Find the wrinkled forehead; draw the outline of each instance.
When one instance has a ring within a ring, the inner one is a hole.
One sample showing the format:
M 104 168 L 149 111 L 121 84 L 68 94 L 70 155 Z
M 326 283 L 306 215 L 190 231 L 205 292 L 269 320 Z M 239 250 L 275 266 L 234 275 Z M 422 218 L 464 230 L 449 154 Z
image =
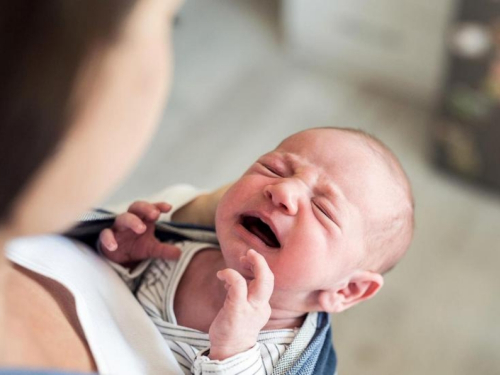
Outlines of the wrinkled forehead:
M 320 170 L 320 177 L 324 181 L 335 185 L 352 204 L 362 209 L 365 213 L 372 212 L 376 213 L 383 206 L 389 206 L 394 203 L 391 197 L 399 187 L 391 172 L 387 162 L 377 150 L 374 144 L 366 137 L 357 133 L 329 128 L 324 129 L 312 129 L 297 133 L 287 138 L 277 147 L 276 151 L 291 154 L 305 164 L 311 165 Z
M 350 166 L 356 165 L 358 170 L 369 167 L 375 162 L 370 156 L 371 151 L 368 142 L 361 136 L 357 134 L 335 129 L 325 128 L 327 129 L 311 129 L 294 134 L 286 139 L 275 149 L 280 152 L 292 154 L 301 159 L 324 169 L 326 173 L 333 173 L 340 169 L 346 172 L 352 169 Z

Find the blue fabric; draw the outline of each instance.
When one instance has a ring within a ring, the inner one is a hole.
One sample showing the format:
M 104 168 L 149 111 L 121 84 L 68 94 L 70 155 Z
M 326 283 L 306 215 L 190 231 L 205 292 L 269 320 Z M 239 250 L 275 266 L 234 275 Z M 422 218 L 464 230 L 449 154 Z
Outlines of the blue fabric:
M 287 375 L 311 375 L 321 374 L 328 375 L 333 375 L 336 371 L 337 361 L 335 352 L 333 347 L 330 320 L 328 314 L 322 312 L 318 314 L 318 322 L 316 332 L 308 346 L 299 359 L 287 373 Z

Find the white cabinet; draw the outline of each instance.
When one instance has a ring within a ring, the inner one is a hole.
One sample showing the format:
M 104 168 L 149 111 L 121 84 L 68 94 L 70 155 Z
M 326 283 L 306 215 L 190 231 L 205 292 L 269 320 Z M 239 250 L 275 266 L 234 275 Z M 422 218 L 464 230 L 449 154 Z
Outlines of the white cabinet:
M 441 75 L 446 49 L 445 42 L 447 28 L 457 0 L 283 0 L 283 18 L 286 38 L 293 54 L 300 59 L 357 79 L 372 85 L 425 102 L 432 102 L 441 83 Z

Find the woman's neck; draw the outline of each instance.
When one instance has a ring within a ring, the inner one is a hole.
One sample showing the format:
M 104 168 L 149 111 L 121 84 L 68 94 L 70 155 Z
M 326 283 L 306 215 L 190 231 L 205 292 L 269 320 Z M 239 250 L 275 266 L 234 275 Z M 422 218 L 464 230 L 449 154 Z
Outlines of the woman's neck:
M 10 238 L 10 236 L 7 230 L 2 228 L 0 228 L 0 270 L 2 270 L 6 263 L 5 253 L 6 245 Z M 4 285 L 2 284 L 0 284 L 0 285 Z

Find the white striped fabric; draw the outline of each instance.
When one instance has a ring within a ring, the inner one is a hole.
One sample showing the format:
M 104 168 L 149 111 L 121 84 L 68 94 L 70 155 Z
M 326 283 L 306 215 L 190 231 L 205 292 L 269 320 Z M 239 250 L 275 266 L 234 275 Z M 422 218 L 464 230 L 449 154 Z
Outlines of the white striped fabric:
M 182 250 L 181 259 L 174 261 L 156 260 L 143 262 L 131 272 L 119 265 L 110 263 L 125 281 L 135 292 L 136 296 L 144 309 L 148 314 L 168 344 L 185 374 L 261 374 L 270 375 L 282 357 L 287 359 L 286 363 L 291 366 L 308 344 L 316 328 L 317 314 L 309 314 L 301 330 L 286 329 L 263 331 L 258 335 L 258 343 L 252 348 L 247 351 L 222 361 L 211 360 L 203 355 L 210 346 L 208 333 L 177 325 L 173 306 L 175 293 L 180 280 L 193 256 L 199 251 L 208 247 L 214 248 L 213 244 L 188 241 L 184 241 L 174 244 Z M 292 342 L 293 351 L 286 351 Z M 287 369 L 282 367 L 283 360 L 280 364 L 280 372 Z

